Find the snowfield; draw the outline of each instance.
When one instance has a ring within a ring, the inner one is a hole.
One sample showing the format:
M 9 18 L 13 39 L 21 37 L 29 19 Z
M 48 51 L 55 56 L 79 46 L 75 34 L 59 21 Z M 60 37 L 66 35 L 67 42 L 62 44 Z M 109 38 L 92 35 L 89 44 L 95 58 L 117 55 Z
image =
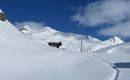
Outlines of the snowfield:
M 118 76 L 119 77 L 115 80 L 130 80 L 130 43 L 125 43 L 125 44 L 112 48 L 107 49 L 103 51 L 99 51 L 99 52 L 93 54 L 95 55 L 103 59 L 104 59 L 112 64 L 119 70 L 119 74 L 117 74 Z
M 18 27 L 19 31 L 20 29 L 22 33 L 33 39 L 38 42 L 43 44 L 48 45 L 47 43 L 50 42 L 60 42 L 60 41 L 62 42 L 62 46 L 59 48 L 64 48 L 65 50 L 78 51 L 87 52 L 91 52 L 98 51 L 102 49 L 114 46 L 121 44 L 125 43 L 124 42 L 124 41 L 120 39 L 121 38 L 115 36 L 107 40 L 103 41 L 100 40 L 89 35 L 82 35 L 70 33 L 64 33 L 51 28 L 52 27 L 46 26 L 42 26 L 44 27 L 38 26 L 33 26 L 31 22 L 27 24 L 24 23 L 19 26 Z
M 70 51 L 66 51 L 53 48 L 47 46 L 36 42 L 25 36 L 16 29 L 15 28 L 11 23 L 7 21 L 5 22 L 0 21 L 0 50 L 1 48 L 0 57 L 0 80 L 45 80 L 87 80 L 85 79 L 92 80 L 105 80 L 107 76 L 109 76 L 112 71 L 112 68 L 96 58 L 89 54 L 83 54 L 79 52 Z
M 124 44 L 114 47 L 102 50 L 99 51 L 94 53 L 82 52 L 71 50 L 65 50 L 54 48 L 38 42 L 31 37 L 24 35 L 19 31 L 7 20 L 5 21 L 0 21 L 0 80 L 130 80 L 130 43 L 125 43 L 121 40 L 116 38 L 115 42 L 117 40 Z M 94 44 L 98 44 L 100 43 L 98 42 L 103 43 L 98 40 L 90 37 L 88 42 L 87 40 L 87 44 L 89 44 L 89 42 L 94 45 Z M 73 43 L 73 48 L 78 45 L 74 45 L 77 43 Z M 74 37 L 71 36 L 70 40 L 72 39 L 73 41 Z M 65 38 L 68 39 L 70 38 Z

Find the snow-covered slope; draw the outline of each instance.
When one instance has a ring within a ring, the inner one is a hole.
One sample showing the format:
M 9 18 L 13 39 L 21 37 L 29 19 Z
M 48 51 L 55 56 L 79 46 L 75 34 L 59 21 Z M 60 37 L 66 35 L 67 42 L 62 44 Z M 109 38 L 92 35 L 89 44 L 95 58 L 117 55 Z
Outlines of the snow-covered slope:
M 103 42 L 105 44 L 109 44 L 114 46 L 115 45 L 121 44 L 125 42 L 118 37 L 115 36 Z
M 0 13 L 3 12 L 0 8 Z
M 22 27 L 20 28 L 25 28 L 28 30 L 26 31 L 21 31 L 25 34 L 29 36 L 40 43 L 44 43 L 44 44 L 48 45 L 47 42 L 59 42 L 61 41 L 63 45 L 60 47 L 65 49 L 68 50 L 77 51 L 88 52 L 92 52 L 100 50 L 104 48 L 108 48 L 109 47 L 118 45 L 124 43 L 124 41 L 117 37 L 110 38 L 110 39 L 105 41 L 101 41 L 98 39 L 88 35 L 81 35 L 70 33 L 64 33 L 51 28 L 47 26 L 44 27 L 39 29 L 38 30 L 30 26 L 26 25 L 25 25 Z
M 97 52 L 99 53 L 93 54 L 95 55 L 103 59 L 104 59 L 115 66 L 115 67 L 118 71 L 119 72 L 114 74 L 117 75 L 117 79 L 115 80 L 129 80 L 130 78 L 130 43 L 125 43 L 125 44 L 110 48 L 106 49 L 102 51 Z
M 119 45 L 125 43 L 125 42 L 118 37 L 115 36 L 107 40 L 103 41 L 102 41 L 98 44 L 96 44 L 92 45 L 87 48 L 88 52 L 93 52 L 105 49 L 111 47 Z
M 92 53 L 96 55 L 93 55 L 89 53 L 82 53 L 75 51 L 71 51 L 58 49 L 46 46 L 46 45 L 38 43 L 35 41 L 19 32 L 8 20 L 4 21 L 0 21 L 0 80 L 130 80 L 130 70 L 129 65 L 130 57 L 129 59 L 130 53 L 130 48 L 129 50 L 130 43 L 125 43 L 125 44 L 104 50 L 97 53 Z M 60 35 L 58 31 L 58 37 L 59 35 L 60 37 L 58 38 L 62 39 L 61 37 L 65 38 L 66 39 L 75 40 L 81 39 L 79 35 L 74 36 L 72 36 L 76 34 L 65 34 L 60 32 Z M 47 27 L 44 32 L 51 33 L 51 34 L 47 34 L 48 36 L 44 36 L 45 38 L 52 37 L 52 34 L 52 33 L 57 33 L 55 30 L 51 31 L 49 27 Z M 90 40 L 91 44 L 100 43 L 100 41 L 91 37 L 91 41 Z M 82 36 L 83 40 L 85 39 L 88 43 L 90 39 L 90 38 Z M 43 31 L 39 32 L 43 34 Z M 69 38 L 67 38 L 63 37 L 65 36 Z M 96 43 L 93 43 L 91 42 L 95 42 Z M 39 35 L 37 32 L 38 35 L 37 38 Z M 31 33 L 30 36 L 32 35 Z M 54 38 L 55 40 L 55 35 Z
M 92 56 L 93 55 L 85 54 L 80 54 L 79 52 L 67 51 L 61 50 L 54 48 L 49 47 L 42 44 L 40 44 L 27 37 L 21 33 L 7 20 L 5 21 L 0 21 L 0 80 L 104 80 L 109 76 L 110 76 L 113 71 L 113 69 L 108 65 Z M 97 74 L 100 73 L 102 74 Z

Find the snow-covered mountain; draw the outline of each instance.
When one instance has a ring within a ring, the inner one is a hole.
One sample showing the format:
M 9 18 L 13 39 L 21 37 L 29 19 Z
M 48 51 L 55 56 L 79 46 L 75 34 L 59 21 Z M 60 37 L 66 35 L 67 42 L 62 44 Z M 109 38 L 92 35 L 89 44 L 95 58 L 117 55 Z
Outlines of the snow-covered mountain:
M 44 45 L 45 44 L 40 44 L 24 35 L 16 29 L 14 25 L 11 24 L 8 20 L 4 21 L 0 20 L 0 66 L 0 80 L 87 80 L 105 80 L 109 74 L 109 72 L 113 73 L 112 72 L 113 69 L 109 66 L 107 65 L 103 62 L 98 60 L 94 57 L 88 54 L 80 54 L 80 52 L 66 51 L 54 48 L 49 47 Z M 102 74 L 98 74 L 99 72 L 104 73 Z M 96 66 L 97 64 L 98 66 L 98 67 Z M 92 76 L 95 75 L 95 77 Z
M 32 37 L 31 38 L 24 35 L 16 29 L 14 25 L 13 25 L 6 19 L 5 21 L 1 20 L 0 21 L 0 80 L 130 80 L 130 62 L 129 64 L 130 58 L 130 43 L 125 43 L 121 45 L 114 47 L 109 48 L 95 53 L 96 54 L 92 54 L 85 52 L 86 53 L 82 53 L 75 51 L 71 51 L 58 49 L 50 47 L 32 40 Z M 90 44 L 90 43 L 94 45 L 97 44 L 111 44 L 111 41 L 114 45 L 116 43 L 122 42 L 119 38 L 115 37 L 109 40 L 105 41 L 104 42 L 90 36 L 85 36 L 67 33 L 66 34 L 52 29 L 48 27 L 45 27 L 42 29 L 32 31 L 32 29 L 30 29 L 31 33 L 29 32 L 28 31 L 28 29 L 22 29 L 21 31 L 30 33 L 28 36 L 35 36 L 33 39 L 36 37 L 35 41 L 36 40 L 40 41 L 41 39 L 41 35 L 45 40 L 43 41 L 48 41 L 52 35 L 57 35 L 50 39 L 57 40 L 63 40 L 63 38 L 68 39 L 69 39 L 72 44 L 71 40 L 75 40 L 73 44 L 78 42 L 81 39 L 86 42 Z M 36 32 L 34 33 L 32 35 L 32 32 Z M 45 34 L 47 35 L 43 35 L 43 33 Z
M 62 46 L 59 48 L 63 48 L 67 50 L 77 51 L 88 52 L 92 52 L 100 50 L 106 48 L 113 46 L 120 45 L 118 44 L 122 44 L 125 42 L 118 37 L 116 37 L 116 36 L 109 39 L 105 41 L 102 41 L 89 35 L 81 35 L 70 33 L 64 33 L 51 28 L 52 27 L 46 26 L 38 28 L 35 28 L 28 25 L 23 25 L 25 26 L 20 27 L 19 31 L 20 30 L 20 31 L 29 36 L 35 40 L 40 43 L 45 43 L 43 44 L 49 45 L 46 43 L 51 42 L 60 42 L 60 41 L 62 42 Z M 24 29 L 22 30 L 21 31 L 20 29 Z

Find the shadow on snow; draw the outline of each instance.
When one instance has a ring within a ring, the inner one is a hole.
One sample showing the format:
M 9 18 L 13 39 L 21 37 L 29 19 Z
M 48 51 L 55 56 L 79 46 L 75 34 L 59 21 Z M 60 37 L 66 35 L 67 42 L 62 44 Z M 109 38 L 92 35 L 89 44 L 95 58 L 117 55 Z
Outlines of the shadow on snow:
M 114 63 L 114 65 L 118 68 L 130 68 L 130 62 L 124 62 L 120 63 Z

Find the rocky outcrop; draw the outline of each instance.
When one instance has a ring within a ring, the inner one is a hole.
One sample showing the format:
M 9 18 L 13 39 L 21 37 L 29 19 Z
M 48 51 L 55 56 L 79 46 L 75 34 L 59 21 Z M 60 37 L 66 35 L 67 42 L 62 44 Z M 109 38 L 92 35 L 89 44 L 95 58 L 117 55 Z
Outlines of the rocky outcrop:
M 0 19 L 1 21 L 5 21 L 6 20 L 6 16 L 5 13 L 1 12 L 0 13 Z

